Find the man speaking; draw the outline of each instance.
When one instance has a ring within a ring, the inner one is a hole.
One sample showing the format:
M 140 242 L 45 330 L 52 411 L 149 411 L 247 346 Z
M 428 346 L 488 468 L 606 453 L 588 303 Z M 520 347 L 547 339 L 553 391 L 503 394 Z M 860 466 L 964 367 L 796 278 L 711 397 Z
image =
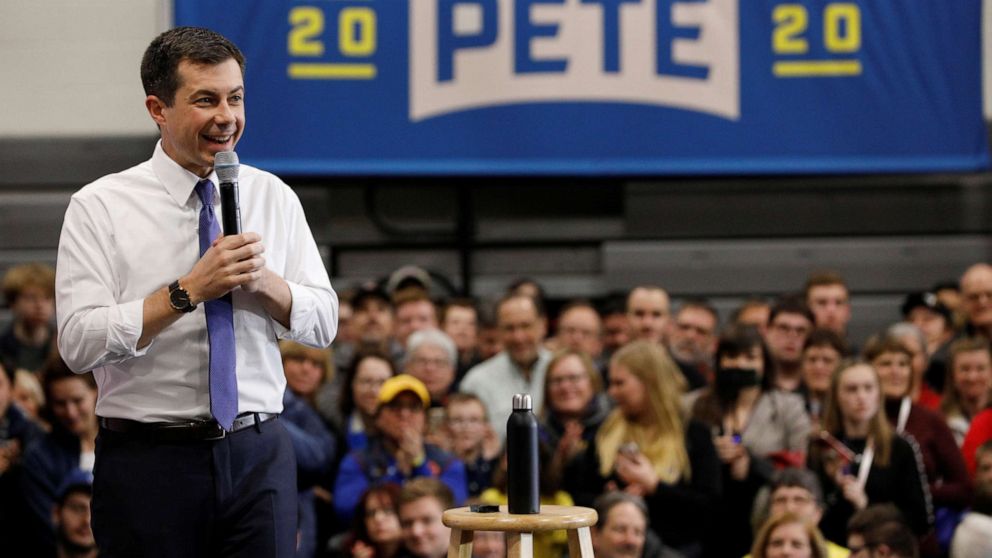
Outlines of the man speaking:
M 296 487 L 294 454 L 287 434 L 278 419 L 285 385 L 277 339 L 289 339 L 312 346 L 328 346 L 337 330 L 337 300 L 297 197 L 284 182 L 264 171 L 241 165 L 238 177 L 243 234 L 222 234 L 215 155 L 234 149 L 245 127 L 244 55 L 222 35 L 205 29 L 184 27 L 167 31 L 151 42 L 140 65 L 147 111 L 162 134 L 150 160 L 87 185 L 72 197 L 65 218 L 58 251 L 57 300 L 60 351 L 67 364 L 76 371 L 92 370 L 100 388 L 96 413 L 101 417 L 94 474 L 93 529 L 102 557 L 288 557 L 294 554 L 296 535 Z

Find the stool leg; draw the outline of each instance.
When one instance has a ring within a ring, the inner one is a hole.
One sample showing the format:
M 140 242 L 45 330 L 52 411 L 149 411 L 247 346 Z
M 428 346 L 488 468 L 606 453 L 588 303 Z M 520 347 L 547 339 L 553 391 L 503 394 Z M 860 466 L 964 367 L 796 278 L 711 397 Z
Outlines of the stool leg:
M 533 558 L 533 533 L 508 532 L 507 535 L 508 558 Z
M 457 528 L 452 528 L 449 541 L 448 558 L 471 558 L 472 554 L 472 547 L 474 531 L 470 530 L 464 530 Z
M 567 530 L 568 538 L 569 554 L 570 558 L 594 558 L 593 549 L 591 539 L 591 533 L 589 527 L 580 527 L 580 528 Z

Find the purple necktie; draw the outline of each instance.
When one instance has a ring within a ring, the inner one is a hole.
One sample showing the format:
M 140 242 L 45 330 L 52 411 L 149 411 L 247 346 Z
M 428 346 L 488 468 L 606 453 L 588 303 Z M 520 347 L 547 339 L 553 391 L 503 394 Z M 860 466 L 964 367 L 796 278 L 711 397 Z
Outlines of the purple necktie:
M 209 342 L 209 382 L 211 414 L 225 430 L 230 431 L 238 411 L 238 396 L 236 370 L 236 358 L 232 298 L 228 294 L 220 298 L 204 302 Z M 196 184 L 196 192 L 202 203 L 199 219 L 199 241 L 201 258 L 221 232 L 213 207 L 214 185 L 208 178 Z

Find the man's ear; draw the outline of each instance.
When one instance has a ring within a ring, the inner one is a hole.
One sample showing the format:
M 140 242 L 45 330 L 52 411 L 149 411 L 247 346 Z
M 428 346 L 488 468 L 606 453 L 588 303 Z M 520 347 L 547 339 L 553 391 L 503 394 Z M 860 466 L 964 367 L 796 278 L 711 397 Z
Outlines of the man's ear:
M 894 555 L 890 547 L 885 544 L 881 544 L 876 547 L 876 555 L 880 558 L 888 558 L 894 556 Z
M 146 97 L 145 104 L 149 114 L 155 123 L 160 126 L 164 124 L 166 120 L 164 114 L 164 110 L 168 107 L 160 98 L 155 95 L 149 95 Z

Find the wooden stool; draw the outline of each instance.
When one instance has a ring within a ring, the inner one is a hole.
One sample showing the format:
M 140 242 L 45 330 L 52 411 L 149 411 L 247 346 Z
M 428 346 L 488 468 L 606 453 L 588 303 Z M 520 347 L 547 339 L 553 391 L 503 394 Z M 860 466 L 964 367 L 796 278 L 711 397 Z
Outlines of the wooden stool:
M 542 505 L 540 514 L 508 514 L 506 505 L 499 507 L 500 512 L 486 513 L 471 512 L 468 507 L 457 508 L 444 511 L 441 522 L 452 529 L 447 558 L 471 558 L 474 531 L 499 531 L 507 533 L 508 558 L 533 558 L 533 532 L 567 529 L 570 558 L 594 558 L 589 527 L 597 522 L 597 513 L 591 508 L 571 506 Z

